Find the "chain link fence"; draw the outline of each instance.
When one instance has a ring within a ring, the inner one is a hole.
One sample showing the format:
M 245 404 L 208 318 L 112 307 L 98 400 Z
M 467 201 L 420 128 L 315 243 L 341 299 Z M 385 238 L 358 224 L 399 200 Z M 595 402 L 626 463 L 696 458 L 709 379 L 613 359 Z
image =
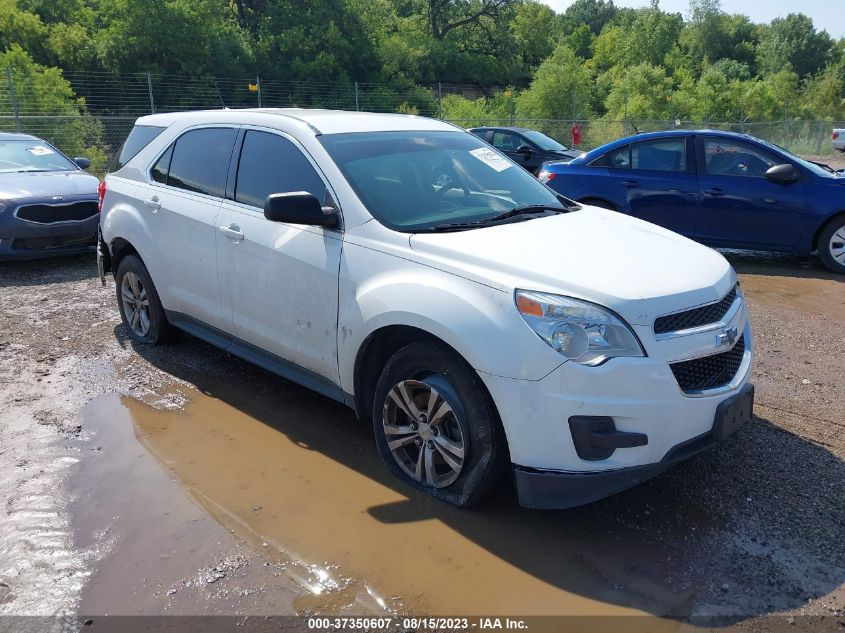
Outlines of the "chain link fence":
M 227 78 L 164 76 L 145 73 L 118 75 L 107 73 L 67 71 L 63 73 L 75 96 L 53 99 L 47 98 L 8 69 L 0 78 L 0 132 L 24 132 L 44 139 L 71 156 L 86 156 L 92 160 L 91 172 L 102 175 L 138 117 L 149 113 L 215 108 L 274 107 L 312 107 L 379 112 L 402 112 L 442 118 L 441 99 L 445 94 L 459 94 L 470 99 L 489 96 L 501 88 L 445 83 L 401 87 L 351 82 L 317 82 L 265 81 L 260 78 Z M 447 119 L 453 124 L 466 128 L 488 125 L 524 127 L 540 131 L 568 146 L 573 146 L 573 127 L 577 126 L 580 141 L 577 148 L 588 150 L 615 139 L 641 132 L 668 129 L 716 129 L 747 133 L 780 145 L 801 155 L 823 155 L 833 153 L 829 135 L 834 127 L 845 127 L 845 122 L 788 120 L 758 122 L 746 121 L 688 121 L 676 120 L 534 119 L 512 117 L 507 118 Z

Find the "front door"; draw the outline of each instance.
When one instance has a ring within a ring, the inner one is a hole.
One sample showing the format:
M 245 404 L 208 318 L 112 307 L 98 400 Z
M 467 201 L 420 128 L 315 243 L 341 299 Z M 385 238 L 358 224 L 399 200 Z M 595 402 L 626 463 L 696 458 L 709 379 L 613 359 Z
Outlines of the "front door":
M 521 166 L 532 173 L 535 173 L 541 165 L 543 159 L 535 146 L 522 136 L 512 131 L 498 130 L 493 130 L 491 138 L 491 144 Z
M 801 180 L 786 185 L 771 181 L 764 175 L 767 169 L 786 160 L 763 148 L 741 140 L 718 137 L 699 136 L 696 141 L 699 160 L 699 183 L 701 199 L 696 226 L 696 238 L 713 246 L 792 250 L 797 247 L 801 234 L 801 221 L 806 205 L 806 188 Z
M 218 265 L 221 294 L 231 309 L 234 335 L 239 339 L 338 385 L 337 344 L 338 280 L 342 241 L 340 231 L 318 227 L 271 222 L 263 216 L 264 199 L 271 193 L 307 191 L 323 201 L 328 199 L 326 186 L 313 165 L 294 141 L 278 133 L 247 128 L 241 148 L 232 200 L 223 201 L 217 223 Z

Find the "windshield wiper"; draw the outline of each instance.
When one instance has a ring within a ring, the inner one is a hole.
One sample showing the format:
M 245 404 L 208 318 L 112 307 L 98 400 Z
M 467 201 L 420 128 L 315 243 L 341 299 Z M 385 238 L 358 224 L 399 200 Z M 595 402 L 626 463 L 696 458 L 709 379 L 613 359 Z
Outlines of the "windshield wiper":
M 557 213 L 563 213 L 569 210 L 564 207 L 559 207 L 547 205 L 525 205 L 520 207 L 516 207 L 507 211 L 491 217 L 468 222 L 461 222 L 442 224 L 428 228 L 419 230 L 416 232 L 443 232 L 456 231 L 476 228 L 490 226 L 509 219 L 525 215 L 532 215 L 549 211 Z
M 837 173 L 837 170 L 834 169 L 828 165 L 824 163 L 813 161 L 807 161 L 810 162 L 810 163 L 820 167 L 825 170 L 831 173 Z

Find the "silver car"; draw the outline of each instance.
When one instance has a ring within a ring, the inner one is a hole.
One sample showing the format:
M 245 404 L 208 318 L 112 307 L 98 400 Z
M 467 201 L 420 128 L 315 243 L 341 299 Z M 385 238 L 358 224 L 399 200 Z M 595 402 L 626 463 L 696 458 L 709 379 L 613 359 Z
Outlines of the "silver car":
M 83 158 L 70 159 L 53 146 L 38 137 L 22 134 L 0 133 L 0 260 L 32 258 L 89 251 L 95 246 L 99 219 L 98 198 L 99 179 L 83 170 L 90 165 L 90 160 Z

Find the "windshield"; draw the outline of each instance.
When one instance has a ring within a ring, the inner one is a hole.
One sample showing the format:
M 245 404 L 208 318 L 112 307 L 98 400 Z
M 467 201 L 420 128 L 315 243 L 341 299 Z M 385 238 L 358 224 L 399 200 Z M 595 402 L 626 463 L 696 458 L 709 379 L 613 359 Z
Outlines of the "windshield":
M 759 141 L 763 144 L 771 148 L 779 151 L 786 155 L 790 158 L 815 174 L 826 177 L 833 177 L 838 175 L 834 172 L 831 172 L 817 164 L 800 157 L 783 147 L 773 142 L 757 139 Z
M 77 166 L 53 148 L 42 141 L 32 140 L 15 140 L 13 141 L 0 141 L 0 173 L 38 172 L 45 171 L 67 171 L 76 170 Z
M 522 131 L 522 134 L 537 145 L 542 149 L 548 151 L 566 151 L 568 148 L 551 138 L 539 132 L 530 130 Z
M 559 198 L 531 175 L 472 134 L 462 132 L 398 131 L 322 135 L 318 138 L 373 216 L 381 223 L 395 230 L 410 232 L 429 230 L 442 225 L 484 221 L 520 207 L 535 205 L 558 209 L 564 208 Z

